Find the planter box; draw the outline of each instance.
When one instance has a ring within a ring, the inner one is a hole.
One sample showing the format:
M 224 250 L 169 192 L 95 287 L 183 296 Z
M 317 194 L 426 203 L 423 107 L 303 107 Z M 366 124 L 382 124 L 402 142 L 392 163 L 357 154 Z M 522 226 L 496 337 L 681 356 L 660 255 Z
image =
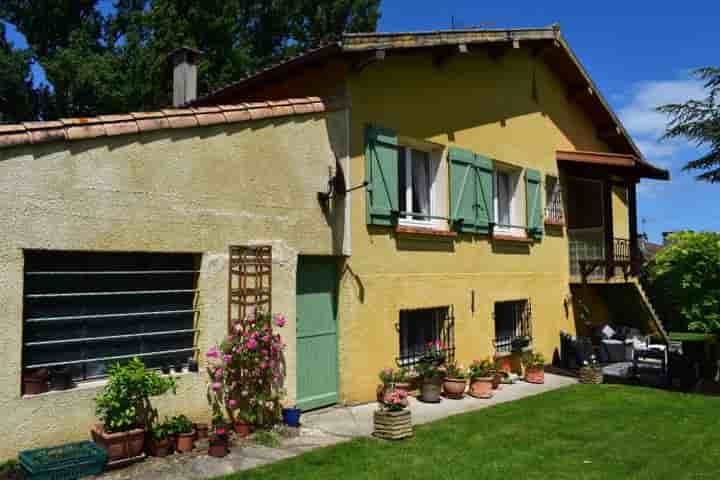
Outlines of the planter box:
M 100 447 L 106 451 L 109 462 L 135 458 L 141 456 L 144 450 L 145 429 L 134 429 L 126 432 L 108 433 L 104 431 L 103 425 L 98 424 L 91 430 L 92 438 Z
M 536 384 L 544 384 L 544 367 L 529 367 L 526 369 L 525 380 L 526 382 Z
M 484 399 L 488 399 L 492 397 L 493 393 L 492 391 L 493 387 L 494 377 L 477 378 L 471 379 L 470 384 L 469 395 L 470 395 L 476 398 Z
M 407 409 L 394 412 L 378 410 L 374 412 L 374 430 L 373 435 L 379 438 L 393 440 L 401 439 L 413 436 L 413 431 L 411 419 L 411 412 Z
M 101 473 L 107 460 L 107 456 L 104 450 L 92 442 L 85 441 L 55 447 L 26 450 L 19 454 L 19 460 L 26 478 L 34 480 L 62 480 L 79 478 L 92 475 L 96 475 Z
M 581 367 L 579 374 L 579 383 L 586 384 L 603 384 L 603 372 L 601 367 Z

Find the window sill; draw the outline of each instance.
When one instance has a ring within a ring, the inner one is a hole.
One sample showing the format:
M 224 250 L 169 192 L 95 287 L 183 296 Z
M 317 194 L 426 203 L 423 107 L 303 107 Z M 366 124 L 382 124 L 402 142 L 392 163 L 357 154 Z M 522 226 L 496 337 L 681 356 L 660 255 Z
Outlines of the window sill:
M 458 233 L 454 231 L 427 227 L 420 227 L 401 225 L 395 226 L 395 232 L 399 234 L 403 234 L 417 236 L 437 237 L 444 238 L 454 238 L 458 236 Z
M 101 379 L 85 381 L 76 383 L 74 387 L 63 390 L 49 390 L 45 392 L 33 395 L 24 394 L 20 396 L 22 400 L 29 400 L 47 397 L 62 394 L 92 390 L 96 390 L 105 386 L 108 382 L 108 378 L 103 378 Z M 162 377 L 171 377 L 176 379 L 198 374 L 199 372 L 184 371 L 180 373 L 161 374 Z
M 544 222 L 545 225 L 560 227 L 565 226 L 565 222 L 564 221 L 560 221 L 548 219 L 547 218 Z
M 495 241 L 507 242 L 524 243 L 529 244 L 534 243 L 534 240 L 524 235 L 522 236 L 517 235 L 501 234 L 495 234 L 492 236 L 492 240 Z

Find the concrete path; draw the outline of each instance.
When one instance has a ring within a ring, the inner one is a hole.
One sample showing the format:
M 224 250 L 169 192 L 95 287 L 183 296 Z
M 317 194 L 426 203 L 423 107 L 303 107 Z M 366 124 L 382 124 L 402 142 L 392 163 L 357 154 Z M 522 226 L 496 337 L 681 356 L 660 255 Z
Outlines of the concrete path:
M 238 442 L 229 455 L 221 459 L 207 456 L 207 442 L 199 442 L 192 453 L 161 458 L 150 458 L 145 461 L 123 469 L 109 472 L 99 477 L 105 480 L 163 480 L 186 479 L 198 480 L 211 478 L 253 468 L 296 456 L 315 449 L 347 441 L 355 437 L 368 436 L 372 433 L 372 415 L 378 405 L 373 403 L 349 407 L 334 407 L 302 415 L 302 428 L 295 430 L 286 430 L 278 448 L 263 447 L 249 439 Z M 502 386 L 491 399 L 482 400 L 467 396 L 462 400 L 443 399 L 440 404 L 425 404 L 411 397 L 410 407 L 414 424 L 421 424 L 511 401 L 564 387 L 576 383 L 576 379 L 545 373 L 545 384 L 535 385 L 522 382 Z

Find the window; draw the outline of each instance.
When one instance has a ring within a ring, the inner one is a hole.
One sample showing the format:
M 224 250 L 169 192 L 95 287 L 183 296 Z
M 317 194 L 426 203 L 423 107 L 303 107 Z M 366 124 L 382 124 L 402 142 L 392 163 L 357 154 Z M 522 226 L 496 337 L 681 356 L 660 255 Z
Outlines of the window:
M 568 177 L 566 182 L 568 203 L 567 205 L 568 223 L 568 228 L 599 228 L 603 227 L 603 185 L 599 181 L 574 177 Z
M 494 233 L 499 234 L 518 236 L 525 236 L 525 216 L 523 208 L 521 189 L 521 170 L 517 169 L 501 168 L 497 168 L 495 172 L 494 181 L 494 199 L 495 221 Z
M 451 361 L 454 356 L 454 343 L 453 326 L 448 307 L 410 310 L 401 310 L 400 315 L 399 331 L 400 335 L 400 356 L 398 360 L 398 365 L 405 366 L 417 364 L 427 349 L 430 342 L 440 342 L 446 353 L 446 358 Z
M 561 191 L 558 177 L 548 175 L 546 178 L 546 194 L 545 223 L 553 225 L 564 225 L 564 216 Z
M 519 300 L 517 301 L 504 301 L 495 303 L 495 348 L 497 353 L 509 353 L 525 346 L 528 346 L 531 338 L 531 309 L 529 300 Z
M 23 369 L 46 368 L 68 370 L 75 381 L 104 377 L 108 365 L 129 360 L 135 356 L 140 357 L 150 369 L 185 363 L 195 352 L 197 275 L 199 266 L 199 255 L 189 254 L 125 253 L 97 253 L 50 251 L 25 251 L 25 266 L 23 341 Z
M 437 224 L 437 217 L 442 216 L 440 211 L 441 207 L 440 190 L 438 183 L 440 161 L 430 152 L 408 147 L 400 147 L 398 154 L 398 172 L 400 223 L 419 226 L 432 226 Z

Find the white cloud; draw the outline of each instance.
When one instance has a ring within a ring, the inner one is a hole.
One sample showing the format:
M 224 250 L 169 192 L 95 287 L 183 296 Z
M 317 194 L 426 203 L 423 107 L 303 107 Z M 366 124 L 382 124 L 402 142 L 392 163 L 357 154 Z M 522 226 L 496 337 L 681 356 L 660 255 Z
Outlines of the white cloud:
M 656 138 L 660 137 L 664 131 L 668 120 L 666 115 L 654 111 L 659 106 L 671 103 L 683 103 L 690 99 L 703 99 L 706 95 L 701 82 L 694 80 L 664 80 L 662 81 L 647 81 L 636 84 L 632 90 L 633 94 L 628 104 L 619 111 L 624 124 L 632 134 L 640 136 L 650 135 Z

